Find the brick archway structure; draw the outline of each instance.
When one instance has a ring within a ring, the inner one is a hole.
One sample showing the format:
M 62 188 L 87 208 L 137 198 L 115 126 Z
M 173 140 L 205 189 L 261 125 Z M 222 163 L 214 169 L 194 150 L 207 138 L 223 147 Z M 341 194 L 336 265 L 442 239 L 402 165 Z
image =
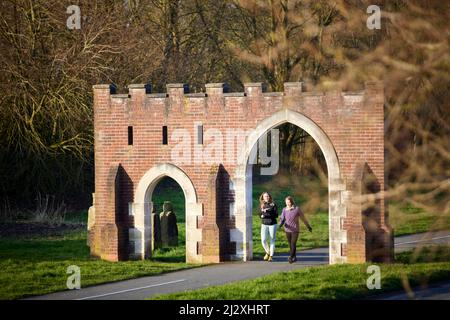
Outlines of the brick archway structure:
M 384 125 L 383 113 L 384 99 L 383 88 L 380 83 L 366 83 L 364 90 L 357 92 L 305 92 L 302 83 L 286 83 L 284 92 L 264 93 L 262 83 L 248 83 L 243 93 L 228 93 L 225 84 L 206 84 L 206 93 L 189 94 L 186 84 L 167 84 L 167 94 L 153 94 L 149 85 L 129 85 L 129 94 L 115 94 L 115 88 L 108 85 L 94 85 L 95 179 L 95 201 L 89 212 L 89 242 L 92 254 L 108 260 L 143 259 L 151 256 L 150 196 L 156 183 L 165 175 L 175 179 L 183 189 L 186 200 L 186 261 L 191 262 L 218 262 L 228 260 L 252 260 L 251 211 L 251 173 L 248 162 L 250 153 L 258 138 L 269 129 L 286 122 L 299 126 L 313 137 L 323 152 L 328 167 L 329 204 L 330 263 L 353 263 L 371 260 L 391 261 L 393 249 L 392 231 L 388 224 L 384 193 Z M 367 209 L 362 200 L 367 193 L 378 199 L 375 207 Z M 367 228 L 369 220 L 376 221 L 376 228 Z

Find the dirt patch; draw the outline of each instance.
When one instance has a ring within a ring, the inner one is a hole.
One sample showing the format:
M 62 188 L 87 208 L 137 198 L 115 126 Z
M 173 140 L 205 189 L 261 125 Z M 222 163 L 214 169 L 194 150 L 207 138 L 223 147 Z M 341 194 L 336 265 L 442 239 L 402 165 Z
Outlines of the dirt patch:
M 16 222 L 12 223 L 0 223 L 0 238 L 27 238 L 39 236 L 40 237 L 57 236 L 61 236 L 69 232 L 74 231 L 79 231 L 86 230 L 86 225 L 74 223 L 66 224 L 54 225 L 42 223 L 26 222 Z

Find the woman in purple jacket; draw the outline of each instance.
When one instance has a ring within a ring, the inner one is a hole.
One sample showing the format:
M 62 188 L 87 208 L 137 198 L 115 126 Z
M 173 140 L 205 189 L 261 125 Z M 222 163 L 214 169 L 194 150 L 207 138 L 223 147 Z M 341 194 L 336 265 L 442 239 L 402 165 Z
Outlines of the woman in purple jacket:
M 279 227 L 282 227 L 284 225 L 285 232 L 290 249 L 290 256 L 288 259 L 289 263 L 292 263 L 296 261 L 296 245 L 299 234 L 299 218 L 301 219 L 310 232 L 312 232 L 312 228 L 306 218 L 304 214 L 298 206 L 296 206 L 292 197 L 289 196 L 285 198 L 286 207 L 283 208 Z

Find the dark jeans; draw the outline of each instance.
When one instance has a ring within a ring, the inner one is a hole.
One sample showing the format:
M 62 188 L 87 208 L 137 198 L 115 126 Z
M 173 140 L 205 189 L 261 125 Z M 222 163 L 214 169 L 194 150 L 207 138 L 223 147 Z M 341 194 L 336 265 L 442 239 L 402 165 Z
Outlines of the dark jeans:
M 290 256 L 291 258 L 295 258 L 296 256 L 296 245 L 299 234 L 299 232 L 285 232 L 286 234 L 287 240 L 289 244 L 290 250 Z

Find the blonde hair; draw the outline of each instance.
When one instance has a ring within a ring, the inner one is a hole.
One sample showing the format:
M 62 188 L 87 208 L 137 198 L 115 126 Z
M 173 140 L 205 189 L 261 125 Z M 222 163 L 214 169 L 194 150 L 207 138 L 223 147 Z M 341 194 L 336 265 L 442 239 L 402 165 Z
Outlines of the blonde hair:
M 260 204 L 261 208 L 262 207 L 264 203 L 264 199 L 263 198 L 264 194 L 268 194 L 269 198 L 269 203 L 272 203 L 273 201 L 273 199 L 271 195 L 267 192 L 263 192 L 260 196 L 259 198 Z

